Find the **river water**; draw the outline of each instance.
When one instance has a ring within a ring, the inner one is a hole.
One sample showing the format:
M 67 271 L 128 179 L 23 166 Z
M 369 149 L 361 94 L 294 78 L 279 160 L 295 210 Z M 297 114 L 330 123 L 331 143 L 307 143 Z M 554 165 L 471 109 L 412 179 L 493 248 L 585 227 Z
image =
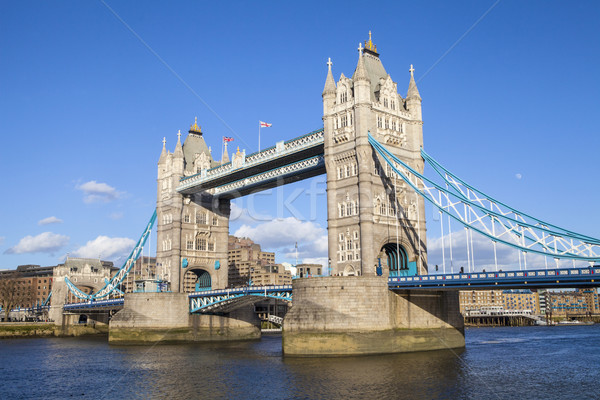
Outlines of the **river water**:
M 121 399 L 171 398 L 180 399 L 600 399 L 600 325 L 589 326 L 486 328 L 473 328 L 466 331 L 466 349 L 390 355 L 334 358 L 291 358 L 281 356 L 281 336 L 264 336 L 260 341 L 210 344 L 135 346 L 110 346 L 104 338 L 57 338 L 0 340 L 0 399 L 62 399 L 66 398 Z

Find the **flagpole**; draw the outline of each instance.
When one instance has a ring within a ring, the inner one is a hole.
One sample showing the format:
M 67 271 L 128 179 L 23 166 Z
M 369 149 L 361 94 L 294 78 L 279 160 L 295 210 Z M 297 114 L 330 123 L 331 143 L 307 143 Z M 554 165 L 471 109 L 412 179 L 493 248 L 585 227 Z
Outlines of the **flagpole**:
M 224 145 L 225 139 L 223 136 L 222 141 L 222 153 L 221 158 L 220 162 L 221 160 L 221 165 L 223 164 L 224 156 Z
M 262 126 L 261 121 L 259 121 L 259 128 L 258 143 L 258 150 L 260 153 L 260 136 L 261 126 L 261 124 Z

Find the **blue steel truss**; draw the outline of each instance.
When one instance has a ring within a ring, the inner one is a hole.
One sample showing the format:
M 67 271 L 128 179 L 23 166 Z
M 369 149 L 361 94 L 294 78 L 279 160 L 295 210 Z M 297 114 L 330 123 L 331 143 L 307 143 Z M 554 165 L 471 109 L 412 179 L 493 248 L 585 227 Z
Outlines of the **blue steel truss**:
M 323 161 L 324 129 L 322 128 L 309 133 L 287 141 L 279 141 L 276 145 L 246 156 L 242 155 L 240 160 L 229 162 L 217 167 L 201 171 L 200 173 L 186 177 L 182 177 L 176 190 L 180 193 L 185 194 L 196 193 L 210 189 L 216 189 L 212 194 L 224 197 L 237 197 L 244 194 L 246 190 L 272 187 L 273 181 L 293 177 L 297 180 L 307 178 L 325 172 L 325 167 Z
M 369 142 L 387 166 L 420 195 L 435 206 L 438 210 L 466 227 L 487 237 L 495 243 L 501 243 L 517 249 L 525 254 L 529 252 L 560 259 L 580 260 L 592 263 L 600 261 L 600 239 L 594 238 L 573 232 L 539 220 L 506 205 L 467 184 L 444 168 L 423 151 L 421 153 L 426 164 L 432 167 L 443 181 L 438 183 L 420 173 L 394 155 L 369 134 Z
M 92 300 L 84 302 L 64 304 L 63 309 L 66 311 L 100 311 L 121 309 L 124 304 L 124 298 L 115 298 L 117 299 L 97 300 Z
M 245 305 L 254 303 L 267 298 L 277 299 L 291 302 L 292 298 L 292 285 L 280 285 L 278 286 L 254 286 L 242 288 L 216 290 L 196 292 L 189 295 L 190 303 L 190 313 L 205 313 L 228 312 Z
M 134 264 L 141 254 L 145 243 L 155 223 L 157 215 L 156 209 L 155 209 L 150 220 L 136 245 L 123 265 L 118 271 L 97 293 L 87 294 L 78 289 L 70 280 L 68 277 L 65 277 L 65 281 L 72 294 L 82 300 L 97 300 L 107 297 L 112 293 L 116 291 L 122 295 L 122 292 L 117 288 L 127 276 Z

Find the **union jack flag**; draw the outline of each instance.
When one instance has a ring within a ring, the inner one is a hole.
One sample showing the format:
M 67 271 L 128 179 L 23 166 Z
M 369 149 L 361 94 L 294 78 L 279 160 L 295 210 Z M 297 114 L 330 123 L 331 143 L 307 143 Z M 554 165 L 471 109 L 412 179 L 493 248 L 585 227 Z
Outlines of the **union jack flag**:
M 271 123 L 267 123 L 262 121 L 258 121 L 260 122 L 260 127 L 271 127 L 272 125 Z
M 230 137 L 223 137 L 223 141 L 226 142 L 230 142 L 234 140 L 234 138 Z

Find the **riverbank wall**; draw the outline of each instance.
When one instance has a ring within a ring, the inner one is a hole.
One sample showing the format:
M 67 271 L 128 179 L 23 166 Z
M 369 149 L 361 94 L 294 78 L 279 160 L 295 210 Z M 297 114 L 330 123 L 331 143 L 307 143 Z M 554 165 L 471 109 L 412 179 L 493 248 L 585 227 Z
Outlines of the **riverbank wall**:
M 96 335 L 108 335 L 108 325 L 104 324 L 83 324 L 64 326 L 56 325 L 51 322 L 47 323 L 43 322 L 38 323 L 30 322 L 4 322 L 0 324 L 0 339 L 15 338 L 29 338 L 52 337 L 74 337 Z

